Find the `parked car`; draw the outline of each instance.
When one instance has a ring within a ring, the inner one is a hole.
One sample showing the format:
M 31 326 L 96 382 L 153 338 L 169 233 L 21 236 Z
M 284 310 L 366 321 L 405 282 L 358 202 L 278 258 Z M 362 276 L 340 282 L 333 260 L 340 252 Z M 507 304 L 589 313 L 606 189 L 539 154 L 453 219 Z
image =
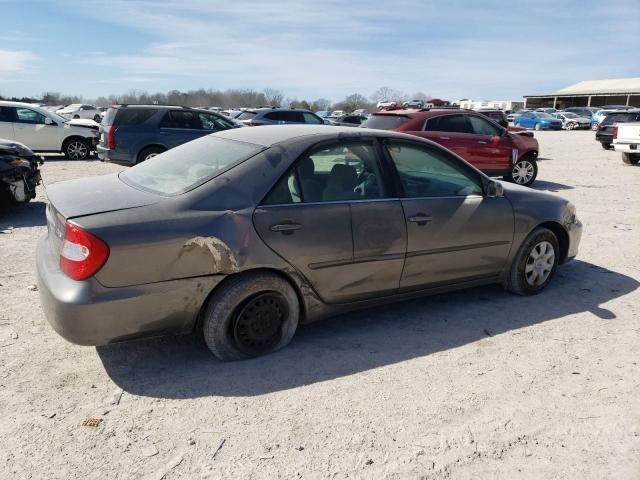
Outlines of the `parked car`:
M 535 112 L 545 113 L 552 114 L 556 112 L 558 110 L 555 108 L 548 107 L 546 108 L 539 108 L 535 109 Z
M 247 110 L 238 116 L 237 120 L 241 121 L 248 126 L 275 125 L 303 123 L 310 124 L 324 124 L 324 120 L 309 110 L 301 109 L 277 108 L 273 108 L 262 108 L 251 110 Z
M 477 112 L 491 119 L 503 127 L 508 129 L 509 123 L 507 116 L 503 111 L 495 109 L 478 109 Z
M 24 144 L 33 151 L 40 152 L 63 152 L 67 158 L 75 160 L 85 160 L 95 148 L 97 141 L 99 125 L 92 120 L 68 120 L 50 111 L 43 108 L 20 102 L 0 101 L 0 138 L 17 141 Z
M 212 353 L 224 361 L 264 355 L 288 345 L 299 325 L 342 312 L 465 287 L 497 283 L 517 295 L 534 295 L 547 288 L 559 266 L 577 255 L 582 228 L 573 205 L 561 197 L 493 180 L 436 143 L 399 133 L 348 128 L 302 125 L 277 128 L 237 129 L 216 133 L 183 145 L 118 174 L 79 179 L 48 185 L 48 233 L 37 246 L 37 272 L 40 298 L 49 323 L 63 337 L 77 344 L 98 345 L 144 336 L 200 331 Z
M 331 116 L 331 111 L 326 111 L 319 111 L 315 112 L 316 115 L 322 119 L 329 118 L 327 117 Z
M 0 138 L 0 211 L 6 206 L 18 203 L 26 203 L 36 197 L 36 187 L 40 184 L 41 180 L 39 165 L 43 164 L 42 157 L 35 155 L 32 150 L 23 144 L 15 141 Z
M 410 108 L 414 108 L 418 109 L 423 108 L 424 104 L 425 103 L 421 100 L 417 100 L 413 99 L 415 100 L 406 101 L 403 103 L 403 107 L 408 109 Z
M 612 144 L 615 151 L 622 152 L 622 159 L 624 164 L 631 165 L 637 165 L 640 161 L 640 122 L 629 122 L 613 126 L 613 140 Z
M 570 112 L 559 111 L 551 115 L 555 118 L 559 119 L 562 123 L 563 128 L 568 130 L 581 129 L 589 129 L 591 126 L 591 119 L 578 116 L 577 114 Z
M 601 146 L 606 150 L 610 149 L 613 141 L 613 134 L 615 126 L 618 124 L 640 121 L 640 109 L 634 110 L 626 110 L 610 111 L 598 125 L 595 136 L 596 140 L 601 143 Z
M 548 129 L 555 130 L 561 130 L 563 123 L 558 119 L 554 118 L 551 114 L 542 112 L 526 112 L 515 117 L 514 125 L 525 128 L 531 128 L 537 130 L 544 130 Z
M 388 100 L 382 100 L 377 103 L 377 110 L 381 110 L 385 109 L 389 107 L 398 107 L 397 102 Z
M 174 106 L 144 105 L 116 105 L 109 109 L 100 127 L 100 139 L 97 149 L 100 160 L 129 165 L 137 164 L 184 143 L 214 132 L 238 127 L 231 119 L 208 110 Z
M 65 118 L 70 119 L 91 119 L 99 123 L 102 118 L 101 113 L 96 107 L 91 105 L 77 104 L 72 104 L 67 106 L 62 109 L 56 111 L 57 114 Z
M 381 112 L 373 114 L 362 126 L 368 128 L 390 130 L 407 133 L 434 141 L 458 155 L 488 175 L 499 176 L 528 187 L 535 180 L 538 170 L 536 159 L 539 151 L 538 143 L 531 132 L 515 133 L 510 132 L 486 117 L 472 111 L 455 109 L 434 109 L 426 111 L 413 111 Z
M 562 111 L 573 113 L 581 117 L 591 119 L 594 113 L 598 111 L 599 109 L 595 107 L 567 107 Z
M 369 118 L 363 115 L 347 114 L 339 117 L 333 120 L 329 120 L 331 125 L 344 126 L 359 126 Z
M 345 111 L 341 110 L 334 110 L 333 112 L 332 110 L 330 117 L 336 119 L 345 115 L 346 114 Z

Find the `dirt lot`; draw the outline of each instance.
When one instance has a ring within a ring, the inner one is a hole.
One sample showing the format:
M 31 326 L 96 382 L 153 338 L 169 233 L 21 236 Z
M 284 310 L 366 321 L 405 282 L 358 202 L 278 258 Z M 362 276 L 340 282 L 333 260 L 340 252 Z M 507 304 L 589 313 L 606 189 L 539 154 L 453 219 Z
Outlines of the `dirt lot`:
M 640 479 L 640 168 L 623 166 L 619 154 L 602 150 L 591 132 L 536 132 L 542 149 L 538 189 L 555 192 L 573 201 L 586 228 L 577 260 L 562 268 L 551 286 L 540 296 L 523 298 L 508 294 L 497 286 L 422 299 L 344 316 L 303 328 L 286 350 L 257 360 L 234 363 L 218 363 L 194 337 L 158 339 L 99 348 L 72 346 L 52 331 L 44 317 L 37 292 L 28 287 L 35 283 L 34 258 L 35 243 L 45 230 L 45 192 L 42 188 L 36 201 L 0 219 L 0 479 L 88 479 L 181 478 L 431 478 Z M 45 183 L 111 172 L 121 168 L 96 161 L 70 162 L 52 156 L 42 169 Z M 102 420 L 97 427 L 80 426 L 89 416 Z

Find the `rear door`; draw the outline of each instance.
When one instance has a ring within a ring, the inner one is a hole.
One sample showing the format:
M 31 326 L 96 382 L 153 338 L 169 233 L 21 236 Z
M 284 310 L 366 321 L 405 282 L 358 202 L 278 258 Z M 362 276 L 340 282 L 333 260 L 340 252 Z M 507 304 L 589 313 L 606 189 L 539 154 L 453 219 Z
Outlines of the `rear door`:
M 514 153 L 514 145 L 509 136 L 505 134 L 505 130 L 480 116 L 472 115 L 466 115 L 473 132 L 473 139 L 469 144 L 468 158 L 465 158 L 479 169 L 487 173 L 497 173 L 509 171 L 512 165 L 512 158 L 518 158 L 517 149 Z
M 470 162 L 470 152 L 474 138 L 471 127 L 465 115 L 460 114 L 447 114 L 428 118 L 424 126 L 424 137 L 437 143 L 454 152 L 466 160 Z
M 160 122 L 159 132 L 163 142 L 168 148 L 172 148 L 195 139 L 203 135 L 202 125 L 197 113 L 187 109 L 183 110 L 171 110 L 167 112 Z
M 345 141 L 320 145 L 298 159 L 291 170 L 280 180 L 254 214 L 254 224 L 264 242 L 308 280 L 323 300 L 329 303 L 341 303 L 397 292 L 406 250 L 406 229 L 400 200 L 389 195 L 385 179 L 389 177 L 382 168 L 378 151 L 373 141 Z
M 505 266 L 513 238 L 514 220 L 511 204 L 505 197 L 488 198 L 484 197 L 481 177 L 475 171 L 447 152 L 437 148 L 405 141 L 389 140 L 384 144 L 391 161 L 396 168 L 403 195 L 402 202 L 407 227 L 407 254 L 400 284 L 401 289 L 409 290 L 481 279 L 497 278 Z
M 13 124 L 14 124 L 16 112 L 15 111 L 15 107 L 7 106 L 0 106 L 0 138 L 11 140 L 15 140 Z

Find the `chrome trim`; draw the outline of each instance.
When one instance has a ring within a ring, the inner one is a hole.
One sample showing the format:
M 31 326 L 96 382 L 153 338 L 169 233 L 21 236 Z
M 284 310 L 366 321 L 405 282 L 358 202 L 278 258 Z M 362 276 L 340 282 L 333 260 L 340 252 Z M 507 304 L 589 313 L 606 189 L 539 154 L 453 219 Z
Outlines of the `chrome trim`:
M 348 259 L 341 260 L 320 262 L 309 264 L 308 267 L 312 270 L 316 270 L 326 268 L 349 265 L 370 262 L 403 259 L 405 258 L 405 253 L 386 254 Z
M 400 201 L 400 202 L 408 200 L 433 200 L 450 199 L 473 198 L 486 198 L 482 195 L 468 195 L 464 196 L 447 196 L 425 197 L 390 198 L 380 199 L 345 200 L 312 202 L 303 202 L 287 204 L 280 204 L 260 205 L 255 208 L 258 209 L 262 209 L 275 208 L 300 206 L 319 205 L 347 204 L 356 203 L 372 203 Z

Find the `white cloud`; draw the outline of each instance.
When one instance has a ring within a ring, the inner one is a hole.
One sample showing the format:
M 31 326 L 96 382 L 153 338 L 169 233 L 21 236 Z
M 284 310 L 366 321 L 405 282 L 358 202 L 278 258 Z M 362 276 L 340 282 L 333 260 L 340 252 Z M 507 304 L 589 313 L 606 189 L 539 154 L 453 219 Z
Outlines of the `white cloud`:
M 37 60 L 37 56 L 27 51 L 20 51 L 0 49 L 0 76 L 20 74 L 24 73 L 35 68 L 34 62 Z M 10 80 L 10 78 L 5 78 L 5 80 Z

